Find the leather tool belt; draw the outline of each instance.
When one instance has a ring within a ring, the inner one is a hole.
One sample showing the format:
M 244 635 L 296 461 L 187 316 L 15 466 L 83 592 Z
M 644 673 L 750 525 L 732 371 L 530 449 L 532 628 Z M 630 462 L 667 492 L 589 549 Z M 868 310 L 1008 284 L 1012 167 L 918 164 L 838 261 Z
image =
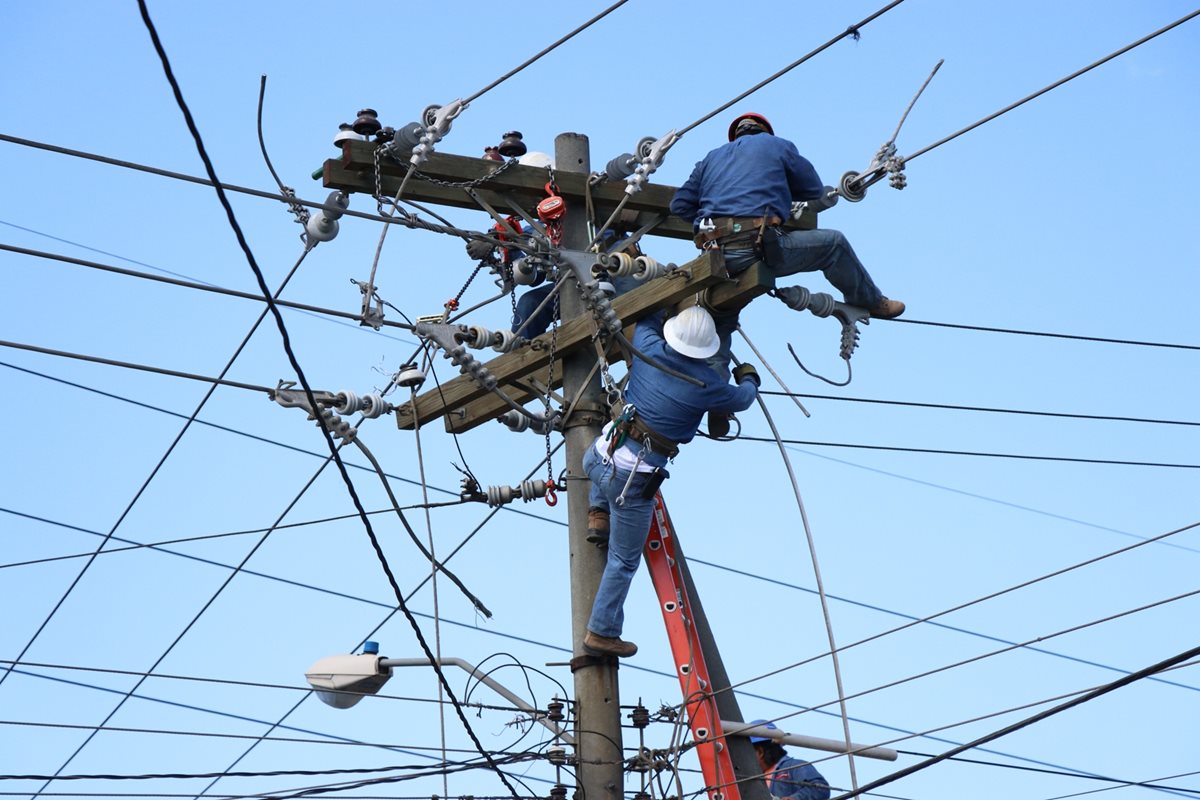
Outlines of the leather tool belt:
M 766 228 L 781 225 L 783 220 L 777 216 L 766 217 L 718 217 L 709 219 L 714 227 L 697 232 L 692 239 L 699 249 L 706 249 L 717 245 L 724 246 L 744 242 L 749 243 L 756 247 L 761 241 L 762 235 Z
M 646 424 L 635 411 L 632 418 L 625 422 L 617 424 L 624 426 L 624 430 L 615 431 L 612 439 L 614 443 L 621 442 L 611 449 L 623 446 L 627 441 L 632 441 L 636 448 L 646 444 L 652 452 L 662 455 L 672 460 L 679 454 L 679 443 L 665 437 L 655 431 Z M 624 403 L 619 402 L 612 407 L 614 419 L 620 418 L 624 409 Z

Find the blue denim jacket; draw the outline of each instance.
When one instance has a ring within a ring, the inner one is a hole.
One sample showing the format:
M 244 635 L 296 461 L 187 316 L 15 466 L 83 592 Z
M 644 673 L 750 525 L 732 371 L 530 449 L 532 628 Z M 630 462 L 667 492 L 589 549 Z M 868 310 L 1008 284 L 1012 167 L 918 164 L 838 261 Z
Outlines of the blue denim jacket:
M 703 387 L 696 386 L 664 372 L 638 358 L 634 360 L 625 394 L 625 402 L 636 406 L 639 417 L 658 434 L 681 444 L 691 441 L 704 414 L 711 410 L 730 413 L 745 410 L 753 403 L 757 395 L 757 387 L 749 378 L 735 386 L 721 379 L 704 360 L 686 357 L 670 348 L 663 336 L 664 312 L 658 312 L 639 321 L 633 341 L 635 347 L 657 361 L 677 371 L 705 382 Z M 648 454 L 644 461 L 656 467 L 666 464 L 666 457 L 658 454 Z
M 816 199 L 822 195 L 823 184 L 812 164 L 800 154 L 791 141 L 765 133 L 741 137 L 710 152 L 696 166 L 688 179 L 677 191 L 670 205 L 671 213 L 693 223 L 706 217 L 752 217 L 777 215 L 784 219 L 789 216 L 792 202 Z
M 795 800 L 828 800 L 831 794 L 827 783 L 814 766 L 808 762 L 785 755 L 775 766 L 767 781 L 769 790 L 773 797 Z

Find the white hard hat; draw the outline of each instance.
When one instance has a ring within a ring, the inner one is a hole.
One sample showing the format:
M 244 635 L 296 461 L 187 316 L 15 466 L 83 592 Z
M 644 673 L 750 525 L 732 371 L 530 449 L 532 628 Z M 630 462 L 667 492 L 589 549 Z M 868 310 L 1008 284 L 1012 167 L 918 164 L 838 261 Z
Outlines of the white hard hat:
M 692 306 L 667 320 L 664 326 L 664 334 L 667 342 L 676 351 L 691 358 L 704 359 L 714 354 L 719 348 L 719 339 L 714 320 L 710 313 L 699 306 Z
M 536 151 L 529 151 L 518 158 L 518 163 L 522 165 L 530 166 L 539 168 L 554 167 L 554 162 L 553 158 L 544 152 Z

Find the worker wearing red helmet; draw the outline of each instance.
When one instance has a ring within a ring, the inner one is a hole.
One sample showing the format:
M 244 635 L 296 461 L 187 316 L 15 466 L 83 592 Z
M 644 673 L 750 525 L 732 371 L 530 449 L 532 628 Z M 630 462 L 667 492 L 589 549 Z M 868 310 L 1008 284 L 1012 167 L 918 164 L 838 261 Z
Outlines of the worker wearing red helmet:
M 671 212 L 693 224 L 698 247 L 722 247 L 730 274 L 737 274 L 761 258 L 777 277 L 820 270 L 834 287 L 842 292 L 846 303 L 868 309 L 872 317 L 890 319 L 904 312 L 904 303 L 883 296 L 842 233 L 830 229 L 784 230 L 781 224 L 789 218 L 793 202 L 822 200 L 831 190 L 824 186 L 812 164 L 800 154 L 792 142 L 774 135 L 772 124 L 759 113 L 743 113 L 730 123 L 727 143 L 709 152 L 677 191 L 670 205 Z M 723 346 L 711 364 L 726 375 L 731 354 L 728 340 L 737 324 L 737 315 L 717 320 Z

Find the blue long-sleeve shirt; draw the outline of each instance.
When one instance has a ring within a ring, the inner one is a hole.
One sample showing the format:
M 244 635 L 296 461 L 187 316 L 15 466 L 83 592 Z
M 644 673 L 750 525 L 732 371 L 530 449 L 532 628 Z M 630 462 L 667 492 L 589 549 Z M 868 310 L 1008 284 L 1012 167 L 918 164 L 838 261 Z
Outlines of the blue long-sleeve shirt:
M 741 137 L 710 152 L 696 166 L 687 181 L 677 190 L 669 207 L 673 214 L 693 223 L 707 217 L 755 217 L 776 215 L 784 219 L 789 216 L 792 202 L 816 199 L 823 194 L 823 184 L 812 164 L 800 154 L 792 142 L 765 132 Z
M 806 761 L 785 755 L 774 767 L 767 777 L 768 789 L 773 797 L 789 800 L 828 800 L 831 793 L 828 784 L 815 767 Z
M 638 322 L 633 341 L 635 347 L 657 361 L 677 371 L 704 382 L 704 387 L 697 386 L 662 371 L 638 358 L 634 359 L 625 393 L 625 402 L 636 406 L 638 415 L 653 431 L 680 444 L 691 441 L 704 414 L 711 410 L 729 413 L 745 410 L 753 403 L 757 395 L 757 386 L 751 379 L 744 379 L 736 386 L 722 380 L 704 360 L 687 357 L 670 348 L 663 335 L 664 313 L 659 312 Z M 659 454 L 647 454 L 646 463 L 662 467 L 667 458 Z

